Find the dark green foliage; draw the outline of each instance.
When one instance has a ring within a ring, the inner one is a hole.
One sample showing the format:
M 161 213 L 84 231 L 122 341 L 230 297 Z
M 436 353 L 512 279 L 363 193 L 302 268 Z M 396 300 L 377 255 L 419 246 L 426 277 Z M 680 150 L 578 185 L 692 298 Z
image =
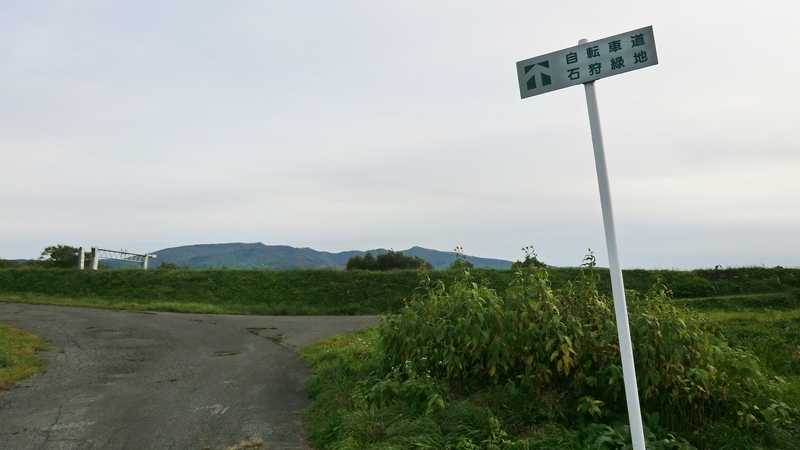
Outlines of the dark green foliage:
M 349 259 L 346 264 L 346 268 L 348 271 L 353 270 L 376 270 L 377 264 L 376 258 L 374 257 L 372 253 L 368 252 L 365 255 L 361 256 L 360 255 L 354 256 Z
M 49 265 L 53 267 L 64 268 L 78 268 L 79 258 L 79 248 L 66 245 L 54 245 L 46 247 L 42 252 L 40 259 L 44 261 Z
M 379 254 L 376 258 L 369 252 L 362 256 L 354 256 L 349 259 L 346 266 L 347 270 L 367 270 L 380 271 L 397 270 L 420 269 L 432 269 L 431 264 L 418 257 L 405 255 L 401 252 L 397 252 L 390 250 L 388 252 Z

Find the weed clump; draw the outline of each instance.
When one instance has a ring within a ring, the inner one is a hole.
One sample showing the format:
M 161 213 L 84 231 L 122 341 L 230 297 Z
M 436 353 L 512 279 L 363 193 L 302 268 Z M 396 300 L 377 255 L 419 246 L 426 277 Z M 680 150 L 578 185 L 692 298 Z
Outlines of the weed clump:
M 594 256 L 587 256 L 577 279 L 558 290 L 552 289 L 547 268 L 533 265 L 517 269 L 508 288 L 502 294 L 481 284 L 466 271 L 451 284 L 426 279 L 397 315 L 386 317 L 380 325 L 377 344 L 380 370 L 385 378 L 372 391 L 375 398 L 385 402 L 387 395 L 415 398 L 421 413 L 444 408 L 447 395 L 468 396 L 480 391 L 499 388 L 519 392 L 527 398 L 552 399 L 562 420 L 598 424 L 625 420 L 624 388 L 612 299 L 600 291 Z M 754 354 L 729 346 L 700 315 L 692 314 L 671 300 L 670 291 L 659 283 L 645 293 L 629 293 L 629 315 L 642 408 L 651 426 L 675 431 L 699 445 L 713 445 L 700 432 L 721 423 L 756 432 L 791 428 L 798 415 L 797 410 L 775 399 L 779 381 L 765 374 Z M 605 425 L 595 429 L 595 437 L 620 435 L 619 429 Z M 681 439 L 671 437 L 666 442 L 680 447 Z

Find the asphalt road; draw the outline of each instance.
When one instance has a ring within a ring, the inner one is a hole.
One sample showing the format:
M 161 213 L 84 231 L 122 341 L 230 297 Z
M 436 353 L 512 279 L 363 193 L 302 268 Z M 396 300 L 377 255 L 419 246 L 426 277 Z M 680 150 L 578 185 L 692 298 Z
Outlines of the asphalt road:
M 375 324 L 374 316 L 243 316 L 129 312 L 53 306 L 0 303 L 0 321 L 34 332 L 48 341 L 52 348 L 44 354 L 47 370 L 0 394 L 0 449 L 16 450 L 39 449 L 211 449 L 246 448 L 244 444 L 262 442 L 265 450 L 309 448 L 303 438 L 302 411 L 310 404 L 303 386 L 310 373 L 295 349 L 326 337 Z

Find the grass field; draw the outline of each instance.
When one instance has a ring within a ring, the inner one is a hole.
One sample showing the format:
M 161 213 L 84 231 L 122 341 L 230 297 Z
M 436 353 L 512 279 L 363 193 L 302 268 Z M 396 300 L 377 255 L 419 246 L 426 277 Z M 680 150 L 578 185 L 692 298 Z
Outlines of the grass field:
M 45 345 L 37 336 L 31 334 L 7 325 L 0 324 L 0 391 L 8 388 L 14 383 L 35 374 L 42 369 L 43 363 L 37 352 L 44 349 Z
M 559 406 L 559 397 L 552 393 L 520 396 L 518 392 L 501 385 L 465 393 L 441 383 L 424 384 L 391 383 L 374 375 L 380 372 L 377 351 L 378 330 L 371 330 L 334 338 L 305 349 L 304 355 L 313 367 L 313 375 L 309 385 L 314 402 L 306 418 L 313 443 L 317 449 L 399 449 L 406 448 L 501 449 L 628 449 L 626 429 L 617 420 L 576 420 Z M 783 381 L 777 384 L 781 399 L 790 408 L 800 408 L 800 301 L 796 292 L 712 297 L 682 300 L 692 314 L 707 316 L 709 325 L 726 338 L 731 345 L 747 350 L 759 358 L 766 373 Z M 787 431 L 777 432 L 768 427 L 757 429 L 741 427 L 733 423 L 718 423 L 703 430 L 700 435 L 674 435 L 659 422 L 658 415 L 644 409 L 649 436 L 648 449 L 704 448 L 709 449 L 800 449 L 800 431 L 796 416 Z M 390 390 L 393 400 L 375 401 L 375 393 Z M 436 399 L 441 395 L 441 409 L 434 403 L 414 401 L 426 397 Z
M 65 269 L 0 269 L 0 301 L 5 300 L 139 310 L 158 310 L 184 312 L 261 314 L 377 314 L 398 311 L 419 283 L 420 274 L 415 271 L 367 272 L 363 271 L 303 270 L 284 271 L 250 270 L 114 270 L 94 272 Z M 669 286 L 675 298 L 688 298 L 755 293 L 780 293 L 792 288 L 800 288 L 800 269 L 764 268 L 742 268 L 736 269 L 681 271 L 665 271 L 629 270 L 624 273 L 627 289 L 645 291 L 660 278 Z M 512 271 L 474 270 L 474 275 L 486 285 L 502 291 L 513 275 Z M 577 276 L 578 268 L 550 268 L 550 280 L 554 288 L 562 288 Z M 607 270 L 597 269 L 601 289 L 606 293 L 610 290 Z M 453 278 L 453 272 L 433 271 L 425 274 L 435 280 L 447 280 Z
M 795 404 L 800 405 L 800 291 L 795 290 L 790 292 L 753 295 L 745 295 L 703 298 L 679 301 L 692 310 L 707 315 L 718 328 L 718 332 L 724 336 L 731 344 L 747 349 L 757 356 L 764 365 L 772 374 L 786 378 L 790 386 L 789 391 Z

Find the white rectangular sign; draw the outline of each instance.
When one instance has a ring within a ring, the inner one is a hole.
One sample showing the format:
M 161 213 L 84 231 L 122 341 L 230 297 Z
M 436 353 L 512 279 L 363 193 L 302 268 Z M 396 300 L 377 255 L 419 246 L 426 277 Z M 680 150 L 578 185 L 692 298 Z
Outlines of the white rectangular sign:
M 521 61 L 516 62 L 521 98 L 530 97 L 566 87 L 599 79 L 658 64 L 658 62 L 652 26 L 639 29 Z

